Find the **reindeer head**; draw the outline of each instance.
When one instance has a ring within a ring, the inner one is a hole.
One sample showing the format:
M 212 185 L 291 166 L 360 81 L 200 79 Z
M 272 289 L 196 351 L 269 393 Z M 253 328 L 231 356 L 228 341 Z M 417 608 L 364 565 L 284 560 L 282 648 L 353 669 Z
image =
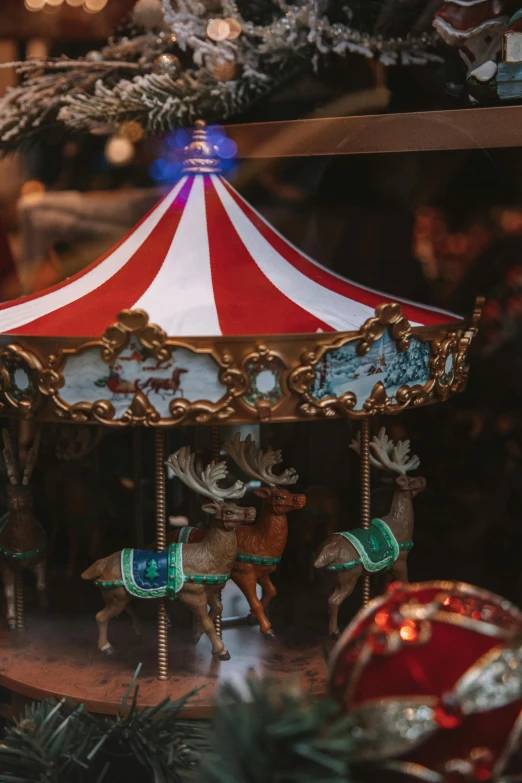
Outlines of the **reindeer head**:
M 264 499 L 266 503 L 271 505 L 274 513 L 279 515 L 303 508 L 306 504 L 306 496 L 299 494 L 293 494 L 282 487 L 286 485 L 294 485 L 299 477 L 293 468 L 286 469 L 279 476 L 273 473 L 274 466 L 282 462 L 281 451 L 269 449 L 265 452 L 257 449 L 250 435 L 242 442 L 238 432 L 233 440 L 226 442 L 225 449 L 236 463 L 246 474 L 262 482 L 264 486 L 253 491 L 255 495 Z
M 247 488 L 243 482 L 237 481 L 231 486 L 227 488 L 219 487 L 219 482 L 225 479 L 228 475 L 226 463 L 213 461 L 205 468 L 199 471 L 195 467 L 195 456 L 188 447 L 183 447 L 167 459 L 166 465 L 171 468 L 177 477 L 189 487 L 201 495 L 211 498 L 213 502 L 205 504 L 202 508 L 205 512 L 212 515 L 215 519 L 220 521 L 226 530 L 232 530 L 241 525 L 255 520 L 256 510 L 251 507 L 240 507 L 229 500 L 243 497 Z
M 8 492 L 9 496 L 31 495 L 30 481 L 36 465 L 40 443 L 40 432 L 36 435 L 31 448 L 29 449 L 23 471 L 21 467 L 18 452 L 14 449 L 12 441 L 8 431 L 4 428 L 3 433 L 3 440 L 4 444 L 3 455 L 10 484 L 8 488 Z
M 406 473 L 419 467 L 420 461 L 416 455 L 410 456 L 410 440 L 398 441 L 396 445 L 388 436 L 384 426 L 370 443 L 370 463 L 375 467 L 392 474 L 399 474 L 395 481 L 399 490 L 408 492 L 414 497 L 426 488 L 426 479 L 422 477 L 408 477 Z M 352 442 L 349 447 L 360 454 L 360 434 Z

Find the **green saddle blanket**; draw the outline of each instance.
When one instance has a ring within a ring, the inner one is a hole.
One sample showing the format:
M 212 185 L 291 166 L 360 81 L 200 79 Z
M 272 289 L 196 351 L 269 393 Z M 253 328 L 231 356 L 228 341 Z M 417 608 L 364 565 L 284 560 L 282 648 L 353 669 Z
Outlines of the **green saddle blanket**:
M 387 569 L 397 560 L 400 550 L 399 545 L 392 531 L 384 521 L 379 519 L 373 519 L 368 529 L 357 528 L 347 532 L 342 532 L 337 535 L 341 535 L 353 545 L 359 555 L 362 564 L 369 573 L 377 572 Z

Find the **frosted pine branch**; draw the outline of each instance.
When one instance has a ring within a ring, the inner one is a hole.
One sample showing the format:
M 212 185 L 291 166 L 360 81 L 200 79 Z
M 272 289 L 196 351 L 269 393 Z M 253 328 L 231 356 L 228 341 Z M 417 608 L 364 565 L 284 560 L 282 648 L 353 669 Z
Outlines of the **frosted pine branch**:
M 436 51 L 436 36 L 428 32 L 392 38 L 355 27 L 356 15 L 347 6 L 344 10 L 345 21 L 331 23 L 324 0 L 297 0 L 292 5 L 284 0 L 273 0 L 269 6 L 273 18 L 268 25 L 259 25 L 243 18 L 231 0 L 223 0 L 220 13 L 211 12 L 201 0 L 162 0 L 163 30 L 144 30 L 133 36 L 112 40 L 94 57 L 73 60 L 66 58 L 33 59 L 19 63 L 9 63 L 4 67 L 14 67 L 23 81 L 0 100 L 0 151 L 19 148 L 53 127 L 93 133 L 103 126 L 118 127 L 124 120 L 135 119 L 148 133 L 156 133 L 190 123 L 199 117 L 212 121 L 221 121 L 248 108 L 253 102 L 273 91 L 291 75 L 313 67 L 332 54 L 340 56 L 355 52 L 379 59 L 386 64 L 398 62 L 418 64 L 439 58 Z M 242 34 L 233 40 L 213 41 L 205 34 L 209 21 L 217 16 L 232 17 L 241 25 Z M 180 78 L 154 72 L 157 56 L 168 52 L 176 52 L 182 60 Z M 234 63 L 237 76 L 229 81 L 220 81 L 213 76 L 224 62 Z M 419 15 L 425 8 L 424 0 L 408 0 L 408 13 Z M 380 20 L 397 16 L 388 12 L 397 0 L 385 0 L 389 7 Z

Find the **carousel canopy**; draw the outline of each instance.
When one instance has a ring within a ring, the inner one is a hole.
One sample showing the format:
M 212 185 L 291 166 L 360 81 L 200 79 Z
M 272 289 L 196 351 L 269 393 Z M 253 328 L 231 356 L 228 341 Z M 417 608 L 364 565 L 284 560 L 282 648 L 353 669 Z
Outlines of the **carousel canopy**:
M 260 216 L 216 170 L 216 162 L 209 159 L 199 166 L 195 160 L 188 160 L 185 175 L 131 232 L 103 257 L 75 276 L 49 289 L 0 306 L 0 333 L 27 335 L 92 337 L 101 335 L 123 309 L 141 309 L 170 336 L 196 336 L 272 334 L 286 334 L 358 330 L 367 319 L 374 316 L 376 305 L 399 300 L 349 282 L 316 263 L 287 241 Z M 456 320 L 451 314 L 402 301 L 404 315 L 412 325 L 434 325 Z

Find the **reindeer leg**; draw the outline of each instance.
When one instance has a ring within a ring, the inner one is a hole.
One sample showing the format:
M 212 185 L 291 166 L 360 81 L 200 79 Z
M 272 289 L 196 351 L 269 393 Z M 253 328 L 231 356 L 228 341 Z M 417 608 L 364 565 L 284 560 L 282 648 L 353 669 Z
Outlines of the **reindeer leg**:
M 269 637 L 273 637 L 274 633 L 271 629 L 271 625 L 265 615 L 261 601 L 257 598 L 256 588 L 257 580 L 256 573 L 252 570 L 246 570 L 242 571 L 234 570 L 232 574 L 232 579 L 241 590 L 247 599 L 252 613 L 257 619 L 260 626 L 260 632 Z
M 214 625 L 218 616 L 222 615 L 223 606 L 219 596 L 219 591 L 217 590 L 207 589 L 207 602 L 210 607 L 209 615 Z M 198 643 L 204 631 L 199 619 L 196 615 L 193 615 L 193 640 L 194 644 Z
M 261 603 L 264 610 L 265 610 L 270 602 L 276 595 L 277 591 L 270 579 L 269 573 L 265 572 L 259 576 L 258 581 L 262 588 L 263 593 L 262 594 Z
M 360 574 L 359 568 L 358 573 L 354 574 L 347 580 L 345 575 L 341 576 L 337 574 L 336 583 L 336 587 L 328 600 L 329 614 L 329 634 L 336 637 L 339 635 L 338 618 L 338 612 L 341 605 L 344 601 L 353 591 Z
M 137 611 L 133 603 L 129 602 L 124 608 L 131 620 L 133 629 L 137 637 L 141 640 L 142 636 L 142 631 L 141 622 Z
M 113 618 L 118 616 L 125 608 L 130 598 L 123 588 L 114 588 L 110 590 L 102 590 L 102 595 L 107 606 L 96 614 L 96 620 L 99 631 L 98 646 L 99 650 L 109 655 L 114 653 L 114 649 L 108 640 L 107 634 L 109 621 Z
M 2 562 L 1 567 L 2 580 L 4 585 L 4 591 L 6 606 L 6 615 L 8 627 L 11 631 L 16 630 L 15 587 L 15 576 L 14 572 L 6 563 Z
M 223 641 L 219 638 L 214 625 L 207 611 L 207 594 L 203 591 L 199 592 L 190 592 L 183 589 L 180 594 L 181 599 L 191 610 L 197 617 L 202 626 L 204 631 L 210 640 L 212 645 L 212 654 L 222 660 L 229 660 L 230 656 L 224 645 Z
M 46 579 L 46 559 L 42 557 L 34 566 L 32 570 L 36 578 L 36 583 L 39 605 L 41 609 L 48 609 L 48 603 Z
M 223 611 L 223 606 L 222 602 L 220 598 L 220 591 L 216 589 L 209 589 L 207 595 L 208 603 L 211 608 L 209 614 L 210 617 L 214 623 L 218 616 L 222 615 Z

